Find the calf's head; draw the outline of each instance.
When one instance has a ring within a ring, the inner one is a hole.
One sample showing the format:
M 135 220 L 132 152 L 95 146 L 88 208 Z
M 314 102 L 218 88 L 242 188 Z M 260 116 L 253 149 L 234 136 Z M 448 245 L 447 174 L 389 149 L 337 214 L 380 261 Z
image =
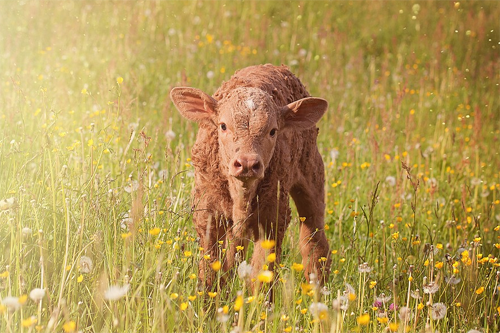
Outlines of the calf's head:
M 276 144 L 281 133 L 292 130 L 298 131 L 313 127 L 322 116 L 327 108 L 328 103 L 324 99 L 310 97 L 301 99 L 285 106 L 278 106 L 269 94 L 258 88 L 237 88 L 227 93 L 222 99 L 218 101 L 198 89 L 182 87 L 171 90 L 171 98 L 179 111 L 187 119 L 213 126 L 218 128 L 218 140 L 221 165 L 225 168 L 230 182 L 237 181 L 244 187 L 250 187 L 264 177 L 265 171 L 271 161 Z

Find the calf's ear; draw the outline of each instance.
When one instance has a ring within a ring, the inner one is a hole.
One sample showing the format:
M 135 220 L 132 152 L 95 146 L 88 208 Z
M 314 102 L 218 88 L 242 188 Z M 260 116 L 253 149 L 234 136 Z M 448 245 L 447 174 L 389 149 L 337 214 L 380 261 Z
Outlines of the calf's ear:
M 328 102 L 325 100 L 320 98 L 308 97 L 309 98 L 304 98 L 289 104 L 283 107 L 282 112 L 285 120 L 284 129 L 307 129 L 313 127 L 320 119 L 326 111 L 328 107 Z
M 209 120 L 215 115 L 216 109 L 217 101 L 207 94 L 202 91 L 201 90 L 189 87 L 175 87 L 170 93 L 170 97 L 174 104 L 181 114 L 181 115 L 190 120 L 196 121 Z

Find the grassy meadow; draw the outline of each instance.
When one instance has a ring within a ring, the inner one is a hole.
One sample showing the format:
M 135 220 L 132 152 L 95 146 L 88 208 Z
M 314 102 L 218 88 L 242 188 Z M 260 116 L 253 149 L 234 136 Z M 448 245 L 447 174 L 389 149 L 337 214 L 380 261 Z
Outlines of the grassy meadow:
M 500 4 L 494 1 L 132 1 L 48 1 L 8 0 L 0 2 L 0 332 L 447 332 L 498 332 L 500 328 L 500 37 L 499 30 Z M 332 252 L 332 275 L 324 288 L 306 282 L 298 248 L 299 216 L 294 212 L 284 245 L 284 258 L 272 282 L 258 274 L 261 291 L 253 292 L 234 271 L 227 273 L 227 286 L 209 291 L 198 291 L 197 262 L 205 259 L 192 224 L 190 193 L 194 182 L 189 153 L 196 137 L 196 125 L 181 118 L 167 96 L 174 86 L 194 86 L 211 94 L 239 68 L 262 63 L 287 64 L 313 95 L 327 99 L 331 107 L 320 123 L 318 145 L 326 166 L 327 189 L 326 230 Z M 274 284 L 274 304 L 266 303 L 269 284 Z

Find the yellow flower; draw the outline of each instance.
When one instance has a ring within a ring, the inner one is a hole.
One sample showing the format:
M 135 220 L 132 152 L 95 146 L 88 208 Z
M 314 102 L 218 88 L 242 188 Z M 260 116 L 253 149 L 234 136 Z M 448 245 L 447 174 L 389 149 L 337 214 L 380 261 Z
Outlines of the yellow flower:
M 479 295 L 483 293 L 485 288 L 483 287 L 478 288 L 475 292 L 475 293 Z
M 365 313 L 357 318 L 357 321 L 358 325 L 367 326 L 369 324 L 370 320 L 370 315 L 367 313 Z
M 190 257 L 192 254 L 192 252 L 190 251 L 185 251 L 184 254 L 185 257 Z
M 220 261 L 216 261 L 212 263 L 211 266 L 214 271 L 218 271 L 220 270 L 222 265 Z
M 184 302 L 180 304 L 180 310 L 183 311 L 187 309 L 188 305 L 188 303 L 186 302 Z
M 418 310 L 422 310 L 424 308 L 424 304 L 423 303 L 419 303 L 417 307 Z
M 63 327 L 64 332 L 68 333 L 73 332 L 75 331 L 76 327 L 76 323 L 73 321 L 69 321 L 64 324 Z
M 149 230 L 149 234 L 153 236 L 157 236 L 161 231 L 161 229 L 157 227 L 154 228 Z
M 79 277 L 78 275 L 77 282 L 80 283 L 83 281 L 83 277 L 82 273 Z
M 240 294 L 236 299 L 234 305 L 234 309 L 235 311 L 239 311 L 243 305 L 244 301 L 243 303 L 243 298 Z
M 306 314 L 308 310 L 306 309 L 308 308 L 304 308 L 299 311 L 303 314 Z
M 388 318 L 386 317 L 377 317 L 377 321 L 382 324 L 386 324 L 388 322 Z
M 292 265 L 292 269 L 297 272 L 301 272 L 304 268 L 304 266 L 302 264 L 298 263 L 293 263 Z
M 299 217 L 300 222 L 304 222 L 306 219 L 306 217 Z
M 284 332 L 288 332 L 286 333 L 291 332 L 292 328 L 292 326 L 289 326 L 285 328 L 284 331 Z
M 190 295 L 192 296 L 188 296 L 188 300 L 190 301 L 194 301 L 197 297 L 196 295 Z
M 0 305 L 0 315 L 1 315 L 5 313 L 7 309 L 5 305 L 1 304 Z
M 269 283 L 273 280 L 273 276 L 274 276 L 273 272 L 268 270 L 264 270 L 266 271 L 262 271 L 258 276 L 258 279 L 260 282 Z
M 267 259 L 266 257 L 267 261 L 272 263 L 273 262 L 276 260 L 276 253 L 270 253 L 267 257 Z
M 348 298 L 350 302 L 351 300 L 351 302 L 355 300 L 356 300 L 356 295 L 352 293 L 349 293 Z
M 26 328 L 30 327 L 37 323 L 37 320 L 35 316 L 32 316 L 26 319 L 22 320 L 22 326 Z
M 285 322 L 289 320 L 289 316 L 288 316 L 284 314 L 281 316 L 281 321 Z
M 399 324 L 397 323 L 390 323 L 389 326 L 390 331 L 392 332 L 396 332 L 398 330 L 399 326 Z
M 197 275 L 196 277 L 196 274 L 192 273 L 189 277 L 191 280 L 196 279 Z
M 130 232 L 126 233 L 122 233 L 121 235 L 122 239 L 126 239 L 132 235 L 132 233 Z
M 2 273 L 0 273 L 0 278 L 5 278 L 9 277 L 9 271 L 5 271 Z
M 18 302 L 22 305 L 24 305 L 26 302 L 28 298 L 28 295 L 24 294 L 25 295 L 20 296 L 18 300 Z
M 272 249 L 275 245 L 275 241 L 273 240 L 264 240 L 261 243 L 261 247 L 264 249 L 268 249 L 266 250 Z
M 217 292 L 208 292 L 209 297 L 214 298 L 217 296 Z
M 429 265 L 429 261 L 427 258 L 424 263 L 424 266 L 428 267 L 427 266 Z
M 377 284 L 377 282 L 375 281 L 370 281 L 369 286 L 370 289 L 373 289 Z
M 242 251 L 244 248 L 244 246 L 236 246 L 236 250 L 238 251 Z
M 174 300 L 178 298 L 180 296 L 176 293 L 172 293 L 170 296 L 170 299 Z
M 117 83 L 120 84 L 124 83 L 123 82 L 123 78 L 122 77 L 118 77 L 117 79 Z
M 435 265 L 435 266 L 437 269 L 441 269 L 443 266 L 444 265 L 443 262 L 439 262 L 439 260 Z
M 397 240 L 399 237 L 399 232 L 396 232 L 392 234 L 391 237 L 395 240 Z

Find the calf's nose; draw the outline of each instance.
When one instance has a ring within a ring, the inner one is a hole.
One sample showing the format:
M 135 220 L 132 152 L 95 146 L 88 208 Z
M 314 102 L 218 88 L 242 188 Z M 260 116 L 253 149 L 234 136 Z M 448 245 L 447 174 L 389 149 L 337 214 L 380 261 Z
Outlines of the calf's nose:
M 259 156 L 251 154 L 253 155 L 241 155 L 233 159 L 230 165 L 230 171 L 231 175 L 237 178 L 261 178 L 263 175 L 263 167 L 262 162 Z

